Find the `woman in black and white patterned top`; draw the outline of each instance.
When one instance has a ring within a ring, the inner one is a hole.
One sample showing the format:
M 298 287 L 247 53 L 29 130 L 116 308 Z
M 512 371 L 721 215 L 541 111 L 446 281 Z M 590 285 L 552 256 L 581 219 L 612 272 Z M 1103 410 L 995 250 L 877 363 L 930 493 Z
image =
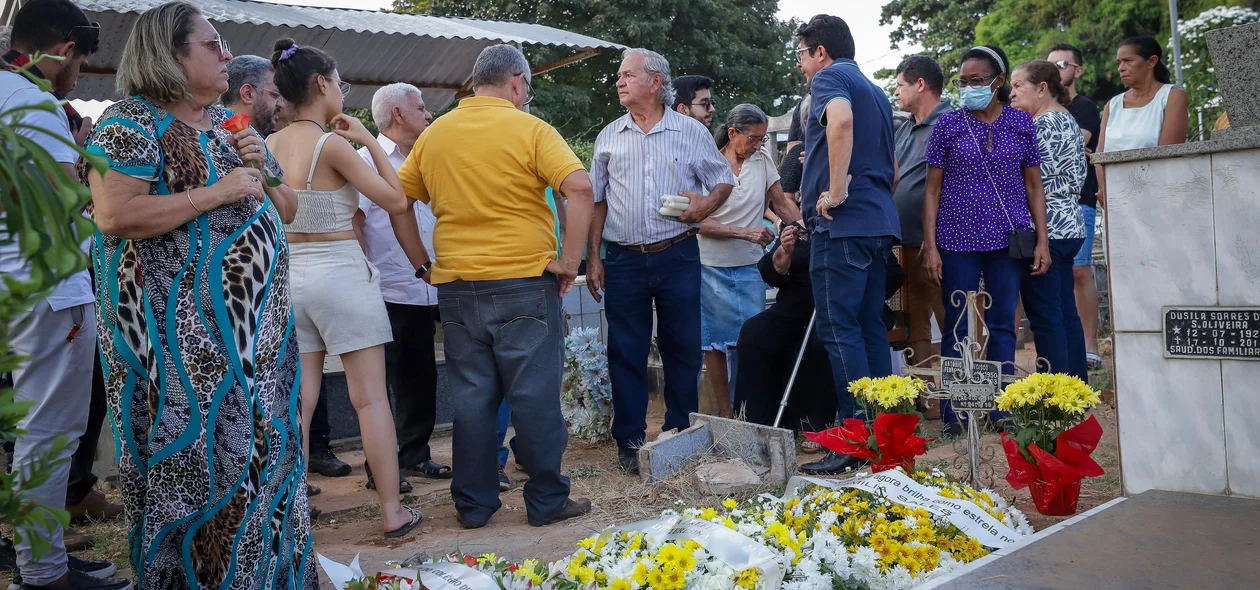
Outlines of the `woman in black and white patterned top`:
M 1048 232 L 1052 267 L 1043 275 L 1025 277 L 1021 285 L 1021 296 L 1034 334 L 1037 353 L 1048 365 L 1038 362 L 1038 370 L 1071 374 L 1087 380 L 1084 336 L 1074 297 L 1073 260 L 1086 236 L 1086 228 L 1078 197 L 1086 178 L 1088 164 L 1081 130 L 1065 106 L 1071 101 L 1068 91 L 1062 86 L 1056 65 L 1039 59 L 1017 67 L 1012 74 L 1012 106 L 1033 115 L 1041 158 L 1041 172 L 1046 200 Z

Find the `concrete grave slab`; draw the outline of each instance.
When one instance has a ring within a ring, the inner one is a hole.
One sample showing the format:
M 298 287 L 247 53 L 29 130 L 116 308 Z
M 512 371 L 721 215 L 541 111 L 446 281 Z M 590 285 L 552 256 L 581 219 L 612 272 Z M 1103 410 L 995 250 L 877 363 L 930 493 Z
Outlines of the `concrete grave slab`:
M 644 481 L 663 480 L 678 474 L 690 464 L 705 456 L 727 459 L 741 459 L 760 474 L 762 485 L 783 486 L 796 471 L 796 449 L 793 431 L 702 414 L 692 413 L 691 418 L 692 426 L 672 437 L 646 444 L 637 452 L 641 477 Z

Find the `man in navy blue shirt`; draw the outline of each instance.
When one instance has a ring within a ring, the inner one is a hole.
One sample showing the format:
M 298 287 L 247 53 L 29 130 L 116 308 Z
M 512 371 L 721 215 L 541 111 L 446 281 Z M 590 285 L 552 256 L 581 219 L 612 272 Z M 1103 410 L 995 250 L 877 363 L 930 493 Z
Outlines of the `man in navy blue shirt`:
M 830 358 L 837 393 L 840 418 L 853 417 L 857 409 L 847 384 L 862 377 L 882 377 L 892 373 L 886 328 L 882 319 L 885 292 L 886 266 L 893 244 L 900 239 L 900 224 L 892 193 L 895 170 L 891 105 L 883 91 L 867 79 L 856 65 L 854 41 L 846 22 L 835 16 L 817 15 L 798 30 L 797 60 L 810 83 L 812 99 L 805 129 L 805 158 L 801 190 L 801 209 L 811 231 L 811 276 L 817 313 L 816 328 Z M 856 458 L 830 453 L 821 460 L 801 467 L 808 473 L 835 474 L 860 465 Z

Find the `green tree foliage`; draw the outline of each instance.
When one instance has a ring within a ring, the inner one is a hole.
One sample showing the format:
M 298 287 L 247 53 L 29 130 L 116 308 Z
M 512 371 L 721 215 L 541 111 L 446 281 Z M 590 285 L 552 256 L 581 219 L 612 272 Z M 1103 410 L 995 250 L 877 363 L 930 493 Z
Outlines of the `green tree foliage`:
M 985 14 L 989 13 L 998 0 L 892 0 L 882 7 L 880 25 L 897 25 L 890 35 L 892 49 L 904 48 L 918 44 L 923 48 L 921 54 L 936 59 L 947 72 L 956 71 L 962 53 L 974 45 L 976 25 Z M 881 71 L 878 77 L 883 78 L 892 77 L 892 72 Z
M 799 23 L 777 20 L 777 0 L 708 0 L 693 2 L 651 0 L 396 0 L 394 10 L 401 12 L 515 21 L 546 25 L 634 47 L 645 47 L 659 52 L 670 61 L 672 75 L 699 74 L 715 79 L 720 118 L 729 107 L 742 102 L 754 103 L 773 115 L 790 110 L 805 85 L 795 66 L 793 32 Z M 531 105 L 532 112 L 556 126 L 566 137 L 591 138 L 605 125 L 623 114 L 613 86 L 621 55 L 606 51 L 601 55 L 539 75 L 535 81 L 537 97 Z M 527 56 L 536 68 L 572 54 L 572 49 L 526 47 Z
M 1002 47 L 1014 64 L 1045 57 L 1050 47 L 1061 42 L 1075 44 L 1084 53 L 1085 71 L 1077 90 L 1100 103 L 1124 90 L 1114 64 L 1116 49 L 1121 39 L 1135 35 L 1145 35 L 1168 41 L 1171 29 L 1168 0 L 893 0 L 883 7 L 881 25 L 896 24 L 890 38 L 894 48 L 922 45 L 922 54 L 938 59 L 948 76 L 955 76 L 961 53 L 973 45 L 990 44 Z M 1184 19 L 1216 6 L 1260 6 L 1260 0 L 1180 0 L 1178 9 Z M 1169 68 L 1173 68 L 1170 43 L 1165 52 Z M 881 78 L 892 78 L 892 71 L 886 70 L 876 75 Z
M 1115 67 L 1115 55 L 1120 41 L 1129 36 L 1146 35 L 1166 42 L 1169 38 L 1171 28 L 1168 0 L 997 0 L 993 10 L 979 21 L 975 28 L 977 43 L 998 45 L 1006 51 L 1013 64 L 1045 57 L 1050 47 L 1059 42 L 1072 43 L 1084 52 L 1085 72 L 1077 90 L 1100 103 L 1124 90 Z M 1239 0 L 1183 0 L 1178 3 L 1181 15 L 1194 15 L 1213 6 L 1244 4 Z M 1171 43 L 1165 49 L 1167 66 L 1174 70 Z

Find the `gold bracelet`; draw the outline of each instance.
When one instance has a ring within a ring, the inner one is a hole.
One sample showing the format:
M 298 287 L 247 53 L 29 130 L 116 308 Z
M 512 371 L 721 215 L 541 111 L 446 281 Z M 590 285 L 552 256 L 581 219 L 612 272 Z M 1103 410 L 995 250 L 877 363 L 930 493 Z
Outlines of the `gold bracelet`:
M 191 189 L 186 190 L 186 198 L 190 204 L 199 215 L 206 213 L 198 208 L 195 203 L 191 198 Z

